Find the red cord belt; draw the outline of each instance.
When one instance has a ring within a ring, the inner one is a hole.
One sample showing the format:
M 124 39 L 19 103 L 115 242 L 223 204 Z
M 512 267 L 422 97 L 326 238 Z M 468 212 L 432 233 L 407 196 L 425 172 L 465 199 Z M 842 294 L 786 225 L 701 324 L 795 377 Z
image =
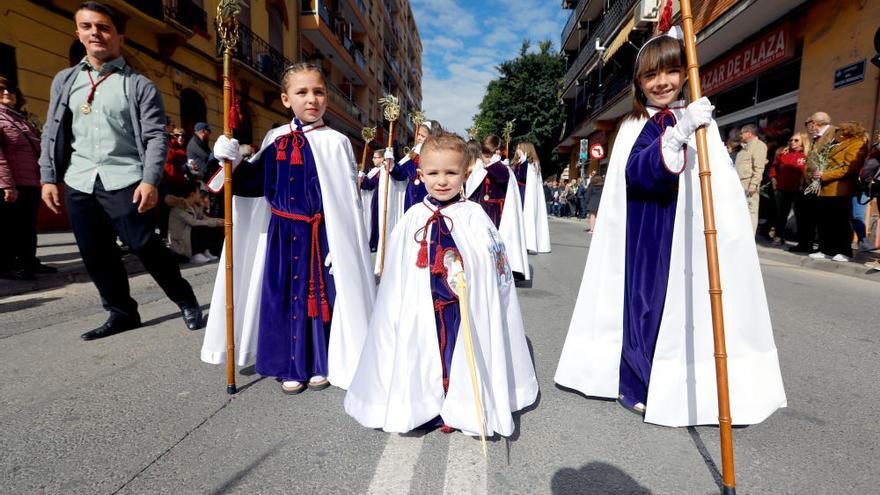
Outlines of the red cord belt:
M 323 271 L 320 267 L 323 263 L 323 259 L 321 251 L 319 229 L 323 219 L 323 213 L 318 213 L 311 217 L 303 215 L 294 214 L 285 212 L 272 208 L 271 210 L 274 215 L 291 220 L 304 222 L 310 224 L 311 228 L 310 255 L 310 272 L 308 302 L 308 316 L 312 318 L 318 318 L 318 299 L 315 292 L 317 278 L 320 297 L 321 315 L 323 323 L 329 322 L 330 318 L 330 310 L 325 291 L 325 283 L 323 275 Z M 320 268 L 316 269 L 316 262 Z

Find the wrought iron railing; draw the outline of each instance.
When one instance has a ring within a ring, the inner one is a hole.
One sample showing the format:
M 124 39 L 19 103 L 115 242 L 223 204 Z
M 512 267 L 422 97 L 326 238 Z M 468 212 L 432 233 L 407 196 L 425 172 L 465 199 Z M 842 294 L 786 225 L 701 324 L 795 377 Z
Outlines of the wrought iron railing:
M 290 60 L 266 41 L 255 34 L 247 26 L 239 25 L 239 41 L 233 53 L 233 57 L 252 69 L 274 82 L 279 82 L 284 69 L 291 64 Z M 218 36 L 217 41 L 217 56 L 222 56 L 224 47 Z
M 561 36 L 561 46 L 564 46 L 570 37 L 576 30 L 577 25 L 579 24 L 579 19 L 586 7 L 592 0 L 580 0 L 572 12 L 567 21 Z
M 207 33 L 208 26 L 207 15 L 206 11 L 191 0 L 166 0 L 165 11 L 165 15 L 185 27 Z
M 610 36 L 614 34 L 613 29 L 621 23 L 625 15 L 638 0 L 613 0 L 610 5 L 601 15 L 601 22 L 598 23 L 595 29 L 591 29 L 586 41 L 574 63 L 571 64 L 565 76 L 563 84 L 564 91 L 566 91 L 574 81 L 580 72 L 596 54 L 595 45 L 595 39 L 599 39 L 601 43 L 605 43 Z

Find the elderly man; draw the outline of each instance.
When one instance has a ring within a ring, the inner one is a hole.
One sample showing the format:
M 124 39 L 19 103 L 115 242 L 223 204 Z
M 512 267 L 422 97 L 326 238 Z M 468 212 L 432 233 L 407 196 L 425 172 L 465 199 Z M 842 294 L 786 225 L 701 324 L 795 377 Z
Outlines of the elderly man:
M 76 33 L 87 54 L 81 62 L 58 73 L 52 82 L 48 115 L 42 138 L 41 169 L 41 194 L 44 202 L 55 214 L 59 213 L 61 196 L 57 182 L 63 180 L 66 186 L 65 199 L 75 237 L 86 268 L 102 299 L 103 306 L 111 314 L 105 324 L 82 335 L 83 340 L 93 340 L 141 326 L 137 303 L 130 295 L 128 278 L 116 241 L 117 235 L 140 260 L 169 298 L 179 306 L 188 329 L 197 329 L 201 323 L 201 310 L 191 287 L 182 277 L 176 259 L 155 233 L 155 217 L 149 210 L 157 206 L 158 190 L 166 156 L 165 115 L 160 93 L 151 81 L 128 66 L 121 54 L 124 24 L 113 10 L 97 2 L 83 2 L 75 12 Z
M 751 216 L 753 231 L 757 229 L 758 221 L 758 213 L 760 197 L 758 192 L 767 160 L 767 145 L 757 137 L 757 127 L 753 124 L 746 124 L 740 129 L 741 149 L 736 153 L 735 165 L 743 187 L 748 205 L 749 212 Z
M 790 250 L 791 252 L 814 253 L 814 244 L 817 232 L 817 224 L 819 213 L 817 207 L 818 200 L 816 195 L 806 194 L 795 204 L 795 211 L 798 233 L 798 245 Z M 837 129 L 832 125 L 830 116 L 826 113 L 821 111 L 813 114 L 805 122 L 805 126 L 813 142 L 810 152 L 807 157 L 805 177 L 812 177 L 814 173 L 818 169 L 822 150 L 833 140 Z

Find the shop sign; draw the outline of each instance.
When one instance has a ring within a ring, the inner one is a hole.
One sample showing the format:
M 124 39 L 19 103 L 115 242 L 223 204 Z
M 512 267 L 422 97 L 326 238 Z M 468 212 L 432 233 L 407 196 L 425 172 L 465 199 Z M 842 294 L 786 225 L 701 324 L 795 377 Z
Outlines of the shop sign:
M 762 71 L 771 66 L 793 57 L 795 48 L 790 25 L 786 24 L 763 34 L 755 40 L 734 52 L 728 54 L 718 61 L 701 70 L 701 84 L 704 95 L 710 95 L 732 86 Z
M 837 89 L 864 81 L 865 73 L 866 60 L 862 60 L 858 62 L 835 70 L 833 84 L 833 88 Z
M 593 159 L 598 160 L 602 160 L 605 156 L 605 151 L 602 145 L 597 143 L 590 147 L 590 155 Z

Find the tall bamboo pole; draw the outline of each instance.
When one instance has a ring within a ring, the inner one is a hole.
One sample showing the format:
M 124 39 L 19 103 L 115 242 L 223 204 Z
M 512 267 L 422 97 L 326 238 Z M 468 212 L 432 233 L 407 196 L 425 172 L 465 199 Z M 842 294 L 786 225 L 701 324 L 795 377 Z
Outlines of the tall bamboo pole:
M 732 495 L 736 493 L 732 428 L 729 395 L 726 346 L 724 332 L 724 323 L 721 286 L 718 257 L 717 238 L 708 154 L 706 128 L 701 128 L 696 131 L 696 139 L 704 223 L 704 230 L 709 278 L 709 290 L 714 337 L 716 374 L 722 466 L 722 495 Z M 693 23 L 693 18 L 690 0 L 680 0 L 680 4 L 691 102 L 699 99 L 702 95 Z
M 233 280 L 233 233 L 232 210 L 232 163 L 225 160 L 223 165 L 224 175 L 224 213 L 226 297 L 227 379 L 227 394 L 235 394 L 237 390 L 235 379 L 234 307 Z M 224 135 L 228 138 L 233 138 L 233 133 L 230 124 L 230 110 L 232 102 L 232 89 L 231 72 L 232 54 L 238 42 L 238 17 L 241 8 L 237 0 L 223 0 L 218 4 L 216 20 L 218 31 L 224 47 L 223 62 L 223 107 Z
M 386 173 L 384 182 L 383 215 L 383 219 L 380 243 L 381 243 L 379 266 L 379 276 L 381 277 L 384 270 L 384 263 L 386 250 L 388 211 L 388 201 L 390 181 L 390 170 L 393 165 L 391 160 L 386 160 Z M 383 107 L 383 112 L 384 116 L 389 122 L 388 145 L 393 147 L 394 125 L 400 114 L 399 99 L 392 95 L 387 95 L 378 101 Z

